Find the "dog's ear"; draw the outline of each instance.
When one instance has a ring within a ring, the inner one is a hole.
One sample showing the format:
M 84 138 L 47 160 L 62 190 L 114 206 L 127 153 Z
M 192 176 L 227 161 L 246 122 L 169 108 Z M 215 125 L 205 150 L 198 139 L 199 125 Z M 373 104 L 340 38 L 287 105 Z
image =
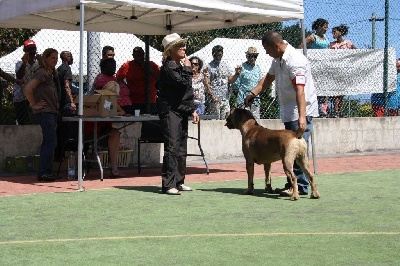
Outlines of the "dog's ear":
M 296 133 L 295 131 L 296 138 L 301 139 L 303 135 L 303 133 L 300 128 L 298 129 L 297 129 Z

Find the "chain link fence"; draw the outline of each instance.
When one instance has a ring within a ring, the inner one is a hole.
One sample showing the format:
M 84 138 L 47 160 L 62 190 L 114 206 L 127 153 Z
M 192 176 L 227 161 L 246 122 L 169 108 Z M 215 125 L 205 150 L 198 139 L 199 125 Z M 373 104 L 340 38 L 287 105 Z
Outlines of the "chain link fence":
M 310 60 L 316 84 L 321 117 L 363 117 L 396 115 L 399 107 L 399 96 L 396 92 L 397 83 L 396 60 L 400 46 L 398 35 L 400 28 L 400 18 L 397 11 L 400 7 L 399 1 L 391 1 L 386 10 L 383 1 L 363 0 L 354 0 L 349 3 L 341 1 L 313 0 L 304 0 L 306 36 L 320 34 L 318 27 L 312 26 L 320 17 L 327 21 L 325 36 L 328 46 L 323 49 L 311 49 L 312 41 L 308 46 L 307 55 Z M 214 30 L 184 34 L 181 35 L 187 39 L 187 55 L 199 57 L 203 62 L 204 68 L 212 59 L 212 48 L 217 45 L 224 47 L 222 61 L 226 62 L 233 75 L 235 67 L 247 61 L 246 54 L 250 46 L 256 48 L 258 55 L 255 61 L 264 76 L 268 70 L 271 59 L 264 51 L 260 40 L 267 29 L 281 32 L 285 40 L 298 49 L 303 42 L 300 21 L 289 21 L 281 23 L 273 23 Z M 137 36 L 130 34 L 92 33 L 84 41 L 91 44 L 84 47 L 91 52 L 84 51 L 83 69 L 84 73 L 84 87 L 85 93 L 90 88 L 95 76 L 100 72 L 99 65 L 102 55 L 102 47 L 108 45 L 114 47 L 117 70 L 124 63 L 132 59 L 132 49 L 137 46 L 145 48 L 145 40 L 149 41 L 150 47 L 149 59 L 160 66 L 162 58 L 162 36 Z M 40 53 L 50 46 L 60 51 L 71 51 L 75 60 L 71 66 L 74 77 L 74 84 L 78 87 L 79 61 L 79 33 L 50 30 L 42 30 L 33 37 Z M 17 124 L 13 98 L 14 85 L 2 79 L 0 93 L 1 99 L 0 124 Z M 279 118 L 279 105 L 273 88 L 259 96 L 261 118 Z M 22 46 L 0 58 L 0 68 L 9 73 L 15 75 L 15 64 L 23 55 Z M 350 40 L 357 49 L 328 49 L 338 43 L 333 30 L 339 31 L 345 40 Z M 230 92 L 230 106 L 241 106 L 237 98 L 239 88 L 234 84 L 229 86 Z M 27 124 L 35 123 L 31 111 L 27 106 L 26 111 Z M 385 52 L 385 40 L 390 48 Z M 389 60 L 385 66 L 385 56 Z M 386 27 L 388 35 L 384 36 Z

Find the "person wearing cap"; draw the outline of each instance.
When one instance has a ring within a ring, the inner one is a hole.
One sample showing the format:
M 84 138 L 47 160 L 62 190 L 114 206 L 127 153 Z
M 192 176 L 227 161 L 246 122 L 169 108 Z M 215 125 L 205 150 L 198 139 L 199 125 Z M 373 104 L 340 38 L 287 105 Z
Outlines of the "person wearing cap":
M 141 113 L 146 113 L 147 109 L 146 106 L 147 102 L 146 95 L 146 70 L 145 53 L 142 47 L 135 47 L 132 54 L 134 59 L 123 64 L 116 73 L 116 77 L 120 80 L 125 81 L 130 91 L 130 96 L 132 103 L 131 113 L 135 110 L 141 110 Z M 157 64 L 152 61 L 148 62 L 150 77 L 150 97 L 149 101 L 150 113 L 155 114 L 157 113 L 156 95 L 156 83 L 159 76 L 160 68 Z
M 262 44 L 267 54 L 273 58 L 269 71 L 249 93 L 245 100 L 246 106 L 250 106 L 255 97 L 268 89 L 274 80 L 275 86 L 279 101 L 281 113 L 281 118 L 284 125 L 285 129 L 289 130 L 301 132 L 307 144 L 312 128 L 312 123 L 313 117 L 318 117 L 318 104 L 316 92 L 312 75 L 310 62 L 301 52 L 297 50 L 282 38 L 281 34 L 275 31 L 267 31 L 262 39 Z M 309 180 L 298 165 L 295 162 L 293 169 L 296 176 L 300 195 L 308 195 L 308 190 Z M 284 188 L 273 191 L 267 191 L 281 194 L 283 196 L 292 196 L 293 190 L 291 181 L 288 177 Z
M 24 125 L 28 123 L 31 111 L 30 112 L 29 104 L 25 97 L 24 86 L 23 84 L 27 84 L 31 79 L 34 73 L 39 67 L 39 65 L 36 54 L 37 54 L 37 50 L 36 43 L 32 40 L 25 40 L 23 51 L 25 52 L 21 60 L 16 63 L 15 70 L 17 79 L 22 80 L 23 85 L 15 84 L 14 87 L 13 94 L 14 110 L 16 115 L 17 123 L 20 125 Z
M 171 195 L 180 195 L 181 191 L 192 191 L 192 188 L 184 184 L 185 178 L 187 151 L 188 127 L 188 120 L 189 116 L 193 116 L 193 123 L 198 123 L 200 118 L 195 109 L 194 100 L 194 95 L 192 85 L 192 77 L 193 73 L 190 62 L 186 55 L 186 39 L 182 39 L 178 34 L 174 33 L 168 35 L 163 38 L 162 43 L 164 50 L 163 55 L 165 59 L 161 68 L 160 77 L 157 84 L 158 94 L 158 114 L 160 119 L 164 142 L 164 151 L 162 171 L 162 192 Z
M 234 76 L 232 73 L 231 69 L 226 62 L 222 61 L 223 53 L 223 48 L 221 45 L 217 45 L 212 48 L 212 52 L 213 60 L 207 65 L 208 73 L 206 85 L 207 96 L 206 103 L 207 114 L 216 115 L 222 120 L 226 118 L 230 111 L 230 103 L 229 105 L 230 93 L 229 84 L 234 83 L 241 72 L 241 66 L 237 66 L 234 71 Z
M 245 98 L 250 92 L 258 83 L 262 77 L 262 72 L 260 66 L 256 64 L 256 62 L 258 55 L 258 50 L 254 47 L 249 47 L 246 53 L 247 62 L 242 63 L 242 70 L 237 79 L 233 85 L 233 90 L 238 92 L 236 101 L 237 107 L 243 108 L 245 105 Z M 251 106 L 250 110 L 255 118 L 258 119 L 260 118 L 260 108 L 261 102 L 258 96 L 254 100 Z

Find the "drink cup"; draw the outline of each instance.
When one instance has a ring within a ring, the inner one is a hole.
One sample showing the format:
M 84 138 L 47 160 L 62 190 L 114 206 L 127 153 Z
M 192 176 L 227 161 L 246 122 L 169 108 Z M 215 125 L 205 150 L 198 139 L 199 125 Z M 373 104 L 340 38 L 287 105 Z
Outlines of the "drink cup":
M 135 110 L 135 116 L 140 116 L 140 110 Z

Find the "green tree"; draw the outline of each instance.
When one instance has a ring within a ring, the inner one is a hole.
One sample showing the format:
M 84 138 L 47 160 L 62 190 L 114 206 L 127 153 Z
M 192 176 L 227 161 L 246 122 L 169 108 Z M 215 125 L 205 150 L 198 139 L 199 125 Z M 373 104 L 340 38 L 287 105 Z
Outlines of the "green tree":
M 0 28 L 0 57 L 12 52 L 13 51 L 18 47 L 22 45 L 24 41 L 30 38 L 35 35 L 38 31 L 39 30 L 25 29 L 10 29 Z

